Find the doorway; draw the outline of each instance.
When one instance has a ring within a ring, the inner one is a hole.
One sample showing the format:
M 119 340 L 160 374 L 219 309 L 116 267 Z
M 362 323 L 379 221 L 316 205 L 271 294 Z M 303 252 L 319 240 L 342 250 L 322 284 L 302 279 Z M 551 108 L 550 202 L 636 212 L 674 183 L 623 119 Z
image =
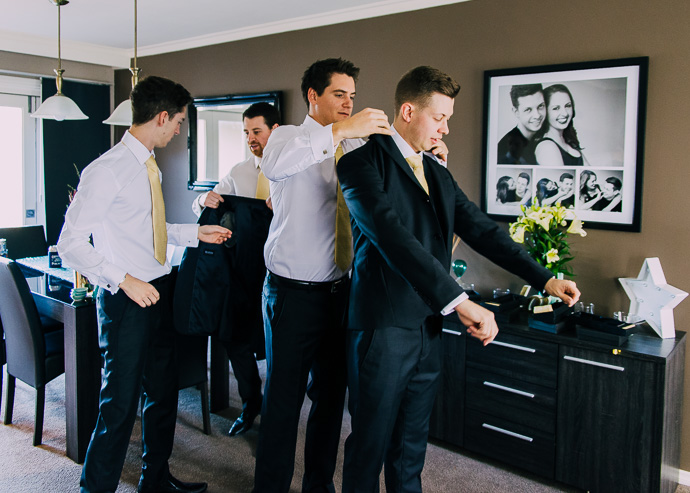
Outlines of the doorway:
M 0 227 L 12 227 L 38 224 L 45 225 L 45 212 L 43 197 L 42 174 L 38 159 L 37 146 L 39 141 L 37 137 L 38 120 L 29 116 L 36 99 L 36 96 L 5 94 L 0 92 L 0 168 L 3 178 L 0 182 Z

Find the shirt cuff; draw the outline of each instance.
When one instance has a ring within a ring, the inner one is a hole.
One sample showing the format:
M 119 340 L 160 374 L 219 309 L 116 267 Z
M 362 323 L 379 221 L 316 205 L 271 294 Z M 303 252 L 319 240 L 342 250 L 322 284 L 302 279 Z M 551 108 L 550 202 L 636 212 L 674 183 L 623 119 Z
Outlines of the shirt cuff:
M 446 306 L 440 313 L 445 316 L 453 312 L 456 306 L 470 298 L 467 293 L 463 292 L 462 294 L 457 297 Z
M 332 128 L 332 124 L 326 126 L 317 128 L 311 128 L 309 131 L 309 136 L 313 155 L 316 162 L 320 162 L 335 156 L 335 148 L 333 140 Z
M 119 289 L 118 284 L 123 280 L 127 273 L 126 270 L 111 264 L 103 269 L 102 276 L 101 275 L 103 286 L 104 288 L 111 292 L 111 294 L 115 294 Z
M 199 243 L 198 235 L 200 225 L 196 224 L 183 224 L 185 225 L 180 225 L 181 229 L 180 241 L 178 244 L 179 246 L 192 247 L 197 247 Z
M 192 210 L 198 218 L 201 214 L 204 208 L 203 204 L 209 192 L 205 192 L 194 199 L 192 203 Z

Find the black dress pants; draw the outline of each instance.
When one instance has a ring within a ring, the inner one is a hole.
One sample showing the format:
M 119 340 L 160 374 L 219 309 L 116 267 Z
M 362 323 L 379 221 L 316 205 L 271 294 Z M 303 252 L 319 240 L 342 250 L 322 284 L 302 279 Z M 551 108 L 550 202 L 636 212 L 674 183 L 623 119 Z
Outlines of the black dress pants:
M 345 337 L 344 325 L 349 289 L 349 279 L 310 286 L 297 284 L 269 273 L 264 285 L 263 300 L 266 345 L 267 375 L 257 450 L 254 492 L 288 493 L 293 475 L 296 444 L 300 413 L 306 392 L 312 403 L 307 425 L 305 449 L 305 469 L 302 486 L 302 492 L 335 492 L 333 481 L 341 429 L 346 382 Z
M 117 488 L 143 389 L 142 434 L 143 447 L 142 484 L 157 484 L 168 475 L 168 460 L 172 451 L 177 411 L 178 396 L 176 367 L 174 363 L 174 339 L 168 328 L 161 326 L 162 311 L 170 299 L 168 276 L 151 282 L 161 295 L 159 302 L 150 307 L 142 308 L 134 302 L 121 290 L 114 295 L 103 289 L 99 289 L 97 300 L 100 346 L 105 362 L 97 422 L 87 450 L 80 483 L 82 493 L 114 492 Z
M 385 483 L 387 493 L 421 493 L 421 474 L 424 464 L 428 435 L 429 421 L 436 395 L 441 367 L 442 346 L 439 328 L 431 328 L 426 322 L 420 329 L 389 327 L 366 331 L 348 330 L 348 369 L 349 409 L 352 421 L 352 432 L 346 441 L 343 477 L 343 493 L 374 493 L 379 491 L 379 478 L 385 463 Z
M 262 403 L 261 380 L 256 359 L 252 347 L 252 343 L 247 341 L 233 341 L 224 343 L 238 386 L 238 392 L 241 398 L 243 405 L 243 411 L 253 414 L 260 412 Z

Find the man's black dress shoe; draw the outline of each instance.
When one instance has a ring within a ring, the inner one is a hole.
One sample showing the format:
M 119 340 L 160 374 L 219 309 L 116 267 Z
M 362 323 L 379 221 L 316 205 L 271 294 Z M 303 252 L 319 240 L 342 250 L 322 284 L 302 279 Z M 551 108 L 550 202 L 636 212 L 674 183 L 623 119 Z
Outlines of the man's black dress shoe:
M 259 413 L 257 412 L 252 412 L 245 410 L 241 414 L 236 420 L 229 431 L 229 436 L 235 436 L 244 433 L 252 428 L 254 421 Z
M 138 493 L 204 493 L 207 489 L 207 483 L 200 483 L 184 482 L 177 479 L 169 473 L 167 479 L 160 484 L 156 485 L 143 485 L 141 480 L 138 487 Z

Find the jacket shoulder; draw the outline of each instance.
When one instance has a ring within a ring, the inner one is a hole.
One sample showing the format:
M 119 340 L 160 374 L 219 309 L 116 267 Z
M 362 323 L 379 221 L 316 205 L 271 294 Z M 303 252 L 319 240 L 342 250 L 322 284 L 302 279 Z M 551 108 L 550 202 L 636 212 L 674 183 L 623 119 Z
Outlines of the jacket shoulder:
M 345 154 L 341 159 L 343 160 L 366 159 L 368 160 L 375 156 L 380 155 L 382 149 L 379 143 L 373 139 L 369 139 L 364 145 L 353 150 Z

